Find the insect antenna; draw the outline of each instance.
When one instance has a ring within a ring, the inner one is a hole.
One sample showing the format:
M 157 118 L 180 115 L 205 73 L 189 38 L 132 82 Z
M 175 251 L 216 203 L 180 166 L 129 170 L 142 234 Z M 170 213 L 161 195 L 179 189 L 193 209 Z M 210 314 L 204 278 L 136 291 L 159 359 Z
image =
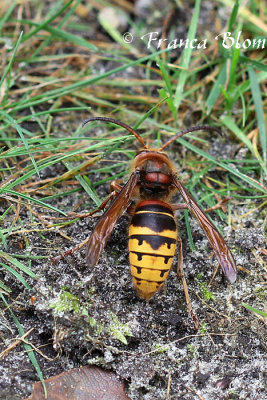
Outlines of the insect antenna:
M 133 134 L 138 140 L 140 142 L 144 149 L 148 149 L 143 140 L 141 136 L 133 129 L 128 125 L 124 123 L 114 119 L 106 117 L 91 117 L 83 122 L 82 126 L 83 128 L 86 124 L 96 120 L 108 122 L 118 125 L 124 128 L 129 132 Z
M 159 150 L 160 151 L 164 150 L 167 146 L 169 146 L 172 142 L 186 134 L 189 133 L 200 130 L 212 131 L 221 134 L 221 130 L 219 128 L 210 126 L 208 125 L 198 125 L 181 131 L 176 134 L 169 139 Z

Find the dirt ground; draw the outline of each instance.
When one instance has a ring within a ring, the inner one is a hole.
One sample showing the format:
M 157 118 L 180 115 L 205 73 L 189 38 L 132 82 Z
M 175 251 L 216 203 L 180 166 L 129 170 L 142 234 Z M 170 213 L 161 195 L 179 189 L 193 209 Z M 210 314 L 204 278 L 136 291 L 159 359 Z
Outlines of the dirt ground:
M 121 217 L 97 265 L 92 272 L 88 270 L 85 260 L 85 248 L 61 260 L 55 265 L 51 258 L 81 242 L 91 233 L 99 215 L 78 221 L 61 231 L 72 239 L 71 243 L 55 231 L 41 234 L 32 230 L 34 218 L 27 207 L 21 205 L 20 214 L 23 228 L 31 230 L 26 235 L 31 256 L 47 255 L 46 259 L 32 260 L 31 267 L 38 275 L 38 280 L 28 279 L 29 284 L 34 287 L 34 297 L 11 275 L 0 272 L 1 278 L 12 290 L 14 309 L 25 331 L 34 328 L 28 339 L 40 352 L 35 353 L 45 378 L 49 378 L 69 369 L 84 365 L 96 365 L 115 372 L 126 385 L 126 391 L 131 400 L 265 400 L 267 396 L 266 383 L 266 320 L 244 308 L 243 302 L 263 311 L 266 298 L 264 256 L 261 250 L 264 246 L 265 213 L 261 207 L 251 214 L 251 200 L 232 200 L 231 205 L 235 219 L 235 229 L 228 229 L 213 215 L 214 220 L 224 231 L 226 240 L 233 253 L 239 269 L 237 281 L 231 285 L 227 283 L 220 269 L 209 287 L 217 262 L 203 232 L 195 220 L 190 217 L 193 239 L 196 249 L 192 252 L 189 247 L 184 219 L 180 220 L 183 213 L 177 213 L 180 235 L 183 242 L 184 266 L 193 308 L 198 317 L 201 328 L 196 332 L 187 311 L 182 284 L 177 278 L 175 265 L 171 272 L 165 288 L 147 303 L 138 297 L 132 285 L 128 261 L 127 242 L 128 216 Z M 25 352 L 24 348 L 20 343 L 0 361 L 0 400 L 23 399 L 30 395 L 37 376 Z M 78 192 L 54 199 L 51 204 L 61 210 L 70 211 L 77 205 L 75 212 L 87 212 L 95 206 L 84 192 Z M 221 154 L 222 148 L 230 153 L 237 144 L 231 138 L 210 138 L 210 154 Z M 8 311 L 1 313 L 1 337 L 17 337 L 17 329 Z M 7 239 L 8 253 L 25 255 L 27 251 L 19 246 L 24 236 L 12 235 Z M 51 178 L 59 173 L 57 167 L 42 171 L 42 178 Z M 32 210 L 41 215 L 57 217 L 56 213 L 32 206 Z M 182 150 L 177 144 L 175 149 L 170 150 L 174 162 L 179 165 L 179 154 Z M 103 199 L 109 192 L 108 183 L 97 188 L 98 195 Z M 13 215 L 9 214 L 1 222 L 4 229 L 12 226 Z M 0 202 L 0 214 L 6 211 L 6 202 Z M 215 171 L 209 174 L 216 179 L 221 172 Z M 61 124 L 54 118 L 54 131 Z M 184 175 L 187 171 L 179 166 L 179 172 Z M 253 208 L 257 207 L 257 200 L 253 200 Z M 73 121 L 73 130 L 78 124 Z M 97 176 L 90 176 L 93 182 Z
M 127 257 L 127 238 L 128 217 L 122 216 L 98 264 L 91 274 L 85 263 L 85 249 L 63 259 L 56 265 L 52 264 L 51 257 L 70 247 L 63 238 L 55 233 L 47 233 L 42 237 L 34 233 L 27 234 L 32 255 L 49 255 L 48 260 L 34 260 L 32 266 L 38 273 L 39 280 L 30 282 L 34 286 L 36 301 L 32 304 L 28 291 L 23 289 L 10 275 L 5 281 L 17 295 L 16 308 L 25 331 L 34 328 L 29 340 L 42 351 L 42 355 L 36 354 L 44 375 L 48 378 L 68 369 L 83 365 L 97 365 L 112 370 L 127 383 L 127 392 L 132 400 L 166 399 L 169 392 L 172 399 L 266 399 L 266 325 L 261 318 L 245 309 L 241 303 L 245 302 L 259 309 L 263 307 L 264 296 L 263 265 L 259 249 L 264 245 L 264 237 L 261 228 L 263 224 L 263 214 L 260 210 L 252 219 L 244 217 L 236 230 L 226 232 L 227 243 L 233 251 L 237 264 L 244 269 L 238 272 L 238 280 L 232 285 L 226 283 L 220 271 L 208 290 L 214 296 L 211 300 L 203 290 L 212 277 L 216 264 L 206 238 L 195 220 L 190 220 L 196 251 L 191 252 L 187 240 L 185 226 L 181 224 L 180 231 L 184 246 L 184 264 L 193 307 L 201 324 L 200 330 L 196 332 L 187 312 L 182 285 L 176 276 L 175 267 L 171 272 L 165 290 L 160 292 L 148 303 L 138 298 L 132 286 Z M 31 393 L 31 385 L 36 380 L 36 376 L 22 346 L 18 346 L 1 361 L 1 399 L 19 399 Z M 79 243 L 89 235 L 97 219 L 90 218 L 78 222 L 65 229 L 64 233 Z M 75 194 L 52 203 L 61 209 L 68 209 L 70 204 L 82 203 L 81 210 L 85 211 L 83 204 L 89 204 L 85 194 Z M 3 335 L 17 330 L 5 312 L 1 317 Z M 10 253 L 18 253 L 18 237 L 12 235 L 7 243 Z M 31 226 L 29 211 L 23 207 L 20 214 L 24 228 Z M 249 204 L 235 205 L 235 214 L 241 216 L 249 210 Z M 6 218 L 5 225 L 10 226 L 12 219 Z

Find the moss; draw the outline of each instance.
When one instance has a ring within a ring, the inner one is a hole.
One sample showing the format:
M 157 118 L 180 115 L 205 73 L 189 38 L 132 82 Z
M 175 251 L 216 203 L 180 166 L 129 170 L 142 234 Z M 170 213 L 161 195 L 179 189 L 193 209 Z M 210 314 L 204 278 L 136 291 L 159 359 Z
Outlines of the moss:
M 50 304 L 50 307 L 59 313 L 62 312 L 69 312 L 80 313 L 83 315 L 88 315 L 88 312 L 85 307 L 82 306 L 78 297 L 72 294 L 68 291 L 64 289 L 65 290 L 62 290 L 59 296 L 55 301 Z
M 155 343 L 154 349 L 151 351 L 155 351 L 155 353 L 159 353 L 159 354 L 164 352 L 168 350 L 169 347 L 167 346 L 163 346 L 162 344 L 158 343 L 156 345 Z
M 115 314 L 111 312 L 110 315 L 110 324 L 108 330 L 111 335 L 116 339 L 120 341 L 124 344 L 127 345 L 128 343 L 126 337 L 127 336 L 132 336 L 130 328 L 128 325 L 128 323 L 124 324 L 120 322 L 118 318 Z

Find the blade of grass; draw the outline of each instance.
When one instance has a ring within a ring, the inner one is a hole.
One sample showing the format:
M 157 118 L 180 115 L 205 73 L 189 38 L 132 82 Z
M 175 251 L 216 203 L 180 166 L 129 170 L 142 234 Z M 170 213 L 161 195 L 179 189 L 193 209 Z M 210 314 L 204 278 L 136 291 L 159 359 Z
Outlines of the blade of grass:
M 9 74 L 12 68 L 13 63 L 19 46 L 22 41 L 23 32 L 21 32 L 17 41 L 11 58 L 7 66 L 2 75 L 0 82 L 0 89 L 7 75 L 8 74 Z M 8 90 L 8 88 L 6 91 L 7 94 Z
M 253 24 L 258 28 L 256 29 L 260 29 L 264 32 L 267 32 L 267 27 L 263 20 L 259 17 L 251 13 L 248 6 L 244 3 L 243 4 L 241 8 L 240 6 L 239 13 L 239 17 L 243 18 L 243 19 L 248 21 L 252 24 Z M 231 9 L 233 9 L 234 5 L 233 0 L 219 0 L 222 4 L 227 6 Z
M 37 176 L 39 176 L 39 171 L 35 161 L 30 151 L 27 141 L 24 136 L 21 128 L 17 123 L 11 116 L 4 112 L 5 111 L 0 110 L 0 115 L 3 115 L 4 119 L 8 120 L 16 129 L 19 134 L 24 145 L 26 149 L 36 172 Z
M 67 32 L 61 29 L 56 27 L 52 27 L 48 25 L 42 25 L 41 29 L 51 33 L 53 39 L 58 38 L 59 38 L 65 41 L 76 44 L 79 46 L 87 48 L 93 51 L 98 51 L 97 47 L 81 37 L 79 37 L 69 32 Z M 41 25 L 39 24 L 29 20 L 15 20 L 18 22 L 37 27 L 37 28 Z M 34 56 L 36 56 L 36 53 L 34 53 Z
M 146 113 L 144 114 L 134 126 L 134 130 L 138 129 L 139 126 L 152 114 L 153 114 L 156 109 L 170 97 L 166 96 L 161 100 Z
M 10 0 L 12 1 L 8 1 L 7 4 L 8 5 L 6 13 L 3 16 L 0 20 L 0 33 L 1 33 L 3 25 L 7 22 L 10 16 L 17 5 L 17 1 L 15 0 L 16 1 Z
M 114 74 L 125 70 L 135 65 L 141 64 L 151 59 L 152 59 L 158 55 L 171 50 L 167 48 L 140 58 L 138 59 L 122 65 L 104 73 L 97 75 L 81 81 L 76 82 L 67 86 L 61 87 L 47 92 L 45 97 L 41 94 L 34 97 L 29 101 L 29 99 L 25 99 L 25 102 L 19 102 L 12 104 L 13 108 L 12 109 L 13 112 L 39 104 L 45 103 L 49 103 L 49 101 L 59 97 L 64 96 L 84 87 L 94 84 L 97 82 Z
M 37 373 L 39 379 L 42 383 L 44 390 L 44 395 L 46 399 L 47 397 L 47 392 L 42 372 L 39 365 L 32 348 L 25 338 L 23 343 L 26 353 L 28 356 Z M 24 336 L 25 332 L 22 326 L 10 307 L 2 293 L 0 293 L 0 296 L 7 309 L 8 309 L 17 327 L 20 336 Z
M 242 301 L 242 306 L 249 310 L 250 311 L 251 311 L 265 318 L 267 317 L 267 313 L 263 311 L 256 309 L 249 305 L 243 302 Z
M 264 193 L 267 193 L 266 188 L 256 181 L 247 176 L 242 173 L 237 169 L 232 168 L 231 166 L 221 161 L 216 160 L 214 157 L 200 149 L 196 147 L 190 143 L 180 138 L 177 141 L 197 154 L 198 154 L 204 157 L 213 163 L 219 166 L 241 179 L 245 182 L 251 186 Z
M 65 112 L 78 111 L 88 110 L 91 108 L 87 106 L 78 106 L 76 107 L 66 107 L 62 108 L 50 109 L 45 111 L 35 112 L 35 113 L 20 117 L 17 120 L 17 122 L 21 123 L 22 122 L 33 119 L 33 118 L 38 117 L 43 115 L 48 116 L 55 113 Z M 39 140 L 41 140 L 41 138 L 36 139 Z M 65 141 L 67 138 L 64 139 Z M 68 139 L 72 139 L 70 138 L 68 138 Z
M 217 79 L 212 88 L 206 101 L 207 113 L 208 115 L 211 112 L 214 106 L 214 105 L 218 98 L 221 93 L 220 88 L 220 86 L 223 86 L 226 80 L 227 62 L 226 64 L 226 60 L 222 65 Z
M 93 51 L 98 51 L 97 47 L 81 37 L 79 37 L 75 35 L 58 28 L 47 26 L 43 26 L 45 27 L 41 28 L 47 31 L 53 35 L 53 36 L 77 45 L 82 47 L 87 48 Z M 30 20 L 31 25 L 35 25 Z
M 106 18 L 106 16 L 102 16 L 101 11 L 98 15 L 98 20 L 100 24 L 103 28 L 114 40 L 116 42 L 127 49 L 127 50 L 132 51 L 133 49 L 123 38 L 120 32 L 116 29 L 112 23 L 110 23 L 110 19 Z M 120 13 L 120 9 L 116 9 L 116 13 Z
M 256 115 L 258 124 L 259 132 L 259 136 L 262 148 L 263 154 L 263 159 L 265 163 L 267 159 L 266 157 L 267 153 L 267 137 L 266 126 L 265 124 L 266 122 L 264 117 L 262 101 L 261 92 L 255 71 L 251 68 L 248 69 L 248 70 L 250 81 L 250 85 L 252 93 L 253 100 L 255 107 Z
M 32 288 L 20 274 L 15 270 L 11 267 L 4 263 L 0 262 L 0 266 L 1 266 L 8 271 L 13 275 L 14 275 L 16 279 L 20 281 L 27 289 L 31 290 Z
M 27 254 L 26 255 L 14 253 L 15 254 L 9 254 L 9 255 L 20 259 L 35 260 L 47 259 L 50 257 L 48 256 L 34 256 Z
M 77 0 L 76 2 L 70 9 L 67 13 L 62 19 L 59 23 L 58 26 L 59 30 L 64 25 L 73 13 L 75 13 L 76 8 L 78 7 L 82 0 Z M 29 62 L 32 62 L 34 58 L 38 57 L 37 56 L 44 48 L 48 47 L 49 44 L 51 39 L 52 39 L 52 34 L 51 36 L 47 38 L 41 43 L 39 47 L 37 47 L 30 58 Z
M 240 55 L 240 61 L 241 61 L 249 66 L 254 66 L 256 70 L 257 69 L 260 70 L 264 72 L 267 72 L 267 65 L 259 61 L 255 60 L 251 58 L 249 58 L 243 55 Z
M 36 274 L 30 269 L 22 263 L 15 258 L 8 254 L 2 251 L 0 251 L 0 257 L 1 257 L 12 264 L 17 268 L 22 271 L 29 276 L 35 279 L 37 279 L 38 278 Z
M 229 80 L 228 87 L 230 91 L 234 91 L 236 89 L 236 85 L 237 75 L 236 73 L 239 59 L 240 53 L 240 49 L 235 48 L 233 52 L 232 60 L 231 64 Z
M 239 129 L 235 123 L 229 116 L 226 116 L 221 118 L 222 123 L 231 131 L 238 137 L 241 142 L 245 144 L 245 145 L 251 152 L 258 161 L 260 165 L 263 170 L 267 175 L 267 170 L 265 166 L 263 161 L 258 152 L 255 152 L 255 150 L 251 142 L 243 132 Z
M 99 207 L 101 203 L 101 201 L 98 196 L 96 192 L 92 189 L 92 185 L 88 177 L 86 176 L 82 176 L 79 174 L 78 173 L 75 177 L 75 179 L 79 182 L 82 187 L 86 192 L 92 200 L 93 200 L 97 207 Z M 70 171 L 74 168 L 73 167 L 72 163 L 68 162 L 65 161 L 64 164 L 69 171 Z
M 7 294 L 7 295 L 11 293 L 13 291 L 5 285 L 1 280 L 0 282 L 0 287 L 1 291 L 4 291 L 7 292 L 3 294 Z
M 59 213 L 65 216 L 67 216 L 68 215 L 64 212 L 55 207 L 44 202 L 40 200 L 33 198 L 22 193 L 17 192 L 9 189 L 5 189 L 4 192 L 31 202 L 36 204 L 42 207 L 50 209 Z
M 177 118 L 177 110 L 175 107 L 173 100 L 173 92 L 170 78 L 170 74 L 167 67 L 165 65 L 162 61 L 161 57 L 157 57 L 157 64 L 159 65 L 163 80 L 164 80 L 166 86 L 167 92 L 167 94 L 164 88 L 160 90 L 161 97 L 166 98 L 167 96 L 167 103 L 175 119 Z
M 24 36 L 23 41 L 24 42 L 31 38 L 31 37 L 35 35 L 42 29 L 43 29 L 58 17 L 62 15 L 62 14 L 73 2 L 73 0 L 70 0 L 68 1 L 50 17 L 42 22 L 41 24 L 37 24 L 37 26 L 27 34 Z
M 189 221 L 189 212 L 188 210 L 184 210 L 185 224 L 186 224 L 187 234 L 189 242 L 189 244 L 191 252 L 195 251 L 195 246 L 193 240 L 191 229 Z
M 239 0 L 236 0 L 229 19 L 228 27 L 227 31 L 230 32 L 232 32 L 234 23 L 235 23 L 237 17 L 239 6 Z
M 178 83 L 175 94 L 174 103 L 176 110 L 178 110 L 183 97 L 185 83 L 188 75 L 188 70 L 193 49 L 189 45 L 184 50 L 181 65 L 184 69 L 180 71 L 178 81 Z M 188 38 L 189 44 L 195 38 L 200 10 L 201 0 L 195 0 L 195 6 L 188 33 Z

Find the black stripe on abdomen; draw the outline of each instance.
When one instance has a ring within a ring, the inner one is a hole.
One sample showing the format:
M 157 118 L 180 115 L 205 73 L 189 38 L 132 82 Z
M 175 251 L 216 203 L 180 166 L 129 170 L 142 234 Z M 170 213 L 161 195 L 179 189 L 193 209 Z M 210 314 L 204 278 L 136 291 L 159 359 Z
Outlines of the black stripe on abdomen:
M 173 217 L 168 215 L 147 212 L 143 211 L 145 212 L 135 214 L 130 224 L 136 227 L 143 227 L 150 228 L 152 231 L 157 232 L 161 232 L 165 230 L 176 231 L 176 225 Z
M 154 212 L 170 214 L 172 216 L 174 215 L 172 209 L 166 205 L 157 203 L 158 202 L 153 203 L 151 200 L 151 203 L 148 203 L 144 204 L 144 202 L 138 203 L 142 205 L 137 205 L 135 212 L 144 211 L 150 211 Z
M 128 238 L 131 239 L 137 239 L 138 241 L 138 246 L 142 246 L 143 242 L 144 241 L 145 241 L 150 245 L 153 250 L 155 250 L 159 249 L 162 245 L 167 244 L 167 248 L 169 249 L 171 248 L 171 244 L 176 244 L 176 239 L 167 237 L 166 236 L 152 235 L 133 234 Z

